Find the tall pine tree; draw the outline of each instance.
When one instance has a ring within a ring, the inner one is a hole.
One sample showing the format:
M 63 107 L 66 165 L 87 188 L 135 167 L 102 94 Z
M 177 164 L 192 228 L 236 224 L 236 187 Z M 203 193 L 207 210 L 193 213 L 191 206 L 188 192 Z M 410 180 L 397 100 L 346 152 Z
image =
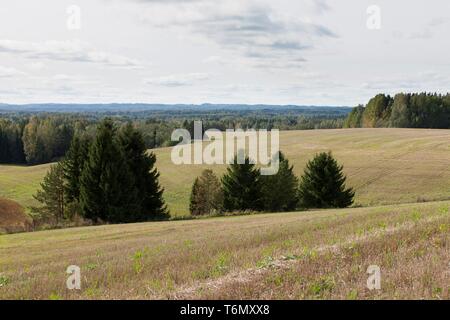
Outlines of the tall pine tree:
M 123 155 L 130 173 L 133 177 L 133 187 L 134 191 L 138 196 L 136 202 L 136 209 L 131 217 L 132 221 L 145 221 L 153 219 L 167 218 L 168 214 L 163 198 L 163 190 L 159 183 L 159 171 L 155 168 L 156 156 L 152 153 L 148 153 L 146 147 L 142 134 L 131 125 L 133 124 L 129 123 L 121 128 L 118 137 L 119 146 L 123 152 Z
M 298 188 L 298 179 L 293 172 L 293 168 L 282 152 L 279 152 L 279 170 L 275 175 L 261 176 L 262 184 L 262 189 L 264 210 L 270 212 L 290 211 L 296 209 L 298 202 L 298 196 L 297 192 Z
M 191 215 L 195 216 L 200 215 L 204 215 L 221 212 L 223 208 L 223 192 L 221 186 L 220 181 L 217 177 L 212 170 L 207 169 L 202 172 L 202 175 L 195 180 L 193 185 L 190 200 L 190 211 Z
M 227 173 L 222 178 L 222 185 L 224 196 L 224 209 L 228 211 L 257 210 L 261 210 L 262 206 L 262 196 L 260 174 L 260 170 L 255 165 L 251 163 L 250 159 L 246 156 L 244 163 L 240 164 L 238 162 L 238 157 L 237 155 L 227 169 Z
M 129 171 L 125 157 L 115 138 L 116 134 L 116 130 L 111 120 L 107 119 L 99 124 L 97 131 L 96 137 L 89 150 L 89 156 L 83 169 L 81 177 L 80 192 L 80 204 L 83 215 L 87 218 L 96 221 L 100 220 L 115 223 L 132 221 L 132 216 L 138 208 L 137 203 L 137 195 L 134 187 L 133 174 Z
M 64 186 L 64 177 L 62 164 L 58 163 L 51 166 L 41 185 L 41 190 L 38 190 L 36 195 L 32 196 L 43 205 L 40 207 L 32 207 L 31 209 L 32 213 L 36 215 L 38 219 L 54 219 L 57 224 L 65 218 L 65 209 Z
M 64 176 L 66 180 L 66 199 L 68 203 L 79 202 L 80 198 L 80 182 L 82 170 L 84 165 L 88 158 L 89 144 L 90 143 L 89 139 L 80 137 L 78 136 L 74 136 L 71 143 L 70 147 L 62 163 L 64 170 Z
M 353 202 L 354 192 L 351 188 L 346 189 L 345 186 L 346 177 L 343 173 L 343 167 L 339 165 L 330 152 L 326 153 L 325 152 L 317 155 L 308 163 L 300 182 L 299 191 L 300 206 L 304 208 L 341 208 L 350 206 Z

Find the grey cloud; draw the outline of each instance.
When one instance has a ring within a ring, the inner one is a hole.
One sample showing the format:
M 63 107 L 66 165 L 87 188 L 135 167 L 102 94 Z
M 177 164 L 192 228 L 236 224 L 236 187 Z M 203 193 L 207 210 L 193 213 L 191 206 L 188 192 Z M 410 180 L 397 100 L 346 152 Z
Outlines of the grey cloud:
M 177 15 L 178 4 L 184 1 L 172 1 L 178 3 L 172 7 L 173 15 L 168 14 L 166 19 L 156 15 L 156 20 L 149 17 L 146 22 L 162 28 L 173 27 L 183 28 L 214 42 L 223 48 L 248 59 L 256 59 L 251 65 L 264 68 L 271 65 L 274 59 L 278 60 L 277 65 L 281 66 L 283 62 L 288 67 L 298 66 L 300 61 L 305 61 L 302 56 L 304 50 L 314 48 L 315 42 L 318 38 L 338 38 L 335 33 L 323 25 L 303 21 L 294 17 L 279 16 L 272 7 L 245 3 L 240 9 L 216 6 L 210 6 L 211 2 L 202 2 L 202 5 L 189 5 L 189 15 Z M 329 10 L 325 1 L 305 3 L 318 8 L 322 11 Z M 159 2 L 158 0 L 146 2 Z
M 0 39 L 0 52 L 23 55 L 24 57 L 32 59 L 42 59 L 73 62 L 85 62 L 96 63 L 109 66 L 120 67 L 136 67 L 140 64 L 135 60 L 125 57 L 91 49 L 84 44 L 78 41 L 56 41 L 34 42 L 18 41 L 14 40 Z
M 315 11 L 320 14 L 330 10 L 330 6 L 328 5 L 327 0 L 310 0 L 312 3 Z
M 192 26 L 195 32 L 204 35 L 224 47 L 241 51 L 247 57 L 270 58 L 283 56 L 284 58 L 289 60 L 293 59 L 298 61 L 301 51 L 312 48 L 314 43 L 314 39 L 319 37 L 330 38 L 334 38 L 338 36 L 324 26 L 300 21 L 290 21 L 278 20 L 270 16 L 270 11 L 264 8 L 260 8 L 244 12 L 240 15 L 217 15 L 206 17 L 202 20 L 194 22 Z

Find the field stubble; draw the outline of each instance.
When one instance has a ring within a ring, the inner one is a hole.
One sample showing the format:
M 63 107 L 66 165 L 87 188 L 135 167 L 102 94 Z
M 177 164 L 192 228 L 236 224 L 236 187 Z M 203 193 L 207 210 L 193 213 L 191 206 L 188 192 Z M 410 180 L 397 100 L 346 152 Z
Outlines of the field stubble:
M 197 220 L 89 227 L 0 236 L 0 272 L 6 284 L 0 287 L 0 299 L 22 298 L 29 299 L 115 299 L 218 298 L 222 299 L 261 298 L 356 298 L 424 298 L 449 299 L 449 235 L 450 226 L 449 201 L 391 206 L 258 215 Z M 69 291 L 65 286 L 67 266 L 75 264 L 82 268 L 82 291 Z M 369 291 L 365 286 L 367 277 L 366 268 L 371 264 L 380 265 L 382 272 L 382 291 Z M 248 278 L 252 281 L 238 281 Z

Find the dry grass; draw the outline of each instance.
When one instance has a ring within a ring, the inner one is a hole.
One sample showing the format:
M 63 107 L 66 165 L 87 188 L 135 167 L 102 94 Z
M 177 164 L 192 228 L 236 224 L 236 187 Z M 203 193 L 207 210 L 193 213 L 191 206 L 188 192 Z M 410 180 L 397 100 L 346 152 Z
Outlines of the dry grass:
M 356 205 L 368 206 L 449 199 L 450 181 L 450 130 L 396 129 L 347 129 L 341 130 L 282 131 L 280 138 L 281 148 L 294 165 L 296 174 L 300 175 L 306 162 L 317 152 L 332 150 L 337 159 L 344 164 L 344 169 L 348 176 L 348 183 L 356 189 Z M 197 165 L 175 166 L 170 159 L 171 148 L 155 149 L 158 160 L 157 165 L 161 172 L 161 182 L 165 189 L 165 198 L 174 216 L 188 215 L 188 204 L 191 187 L 196 176 L 200 175 L 202 170 L 208 167 L 220 175 L 224 172 L 226 166 L 209 166 Z M 26 207 L 33 203 L 32 196 L 46 172 L 49 165 L 32 167 L 0 166 L 0 196 L 14 200 Z
M 19 232 L 30 231 L 32 228 L 32 219 L 25 214 L 23 209 L 20 205 L 13 201 L 5 199 L 0 199 L 0 233 L 6 233 Z
M 450 187 L 450 130 L 406 129 L 338 129 L 335 130 L 285 131 L 280 133 L 280 147 L 294 166 L 295 173 L 300 176 L 306 163 L 318 152 L 331 150 L 335 156 L 344 166 L 344 170 L 348 177 L 348 184 L 356 189 L 356 205 L 369 206 L 439 200 L 448 200 Z M 165 196 L 173 215 L 185 215 L 188 211 L 188 202 L 192 184 L 196 176 L 200 175 L 203 169 L 210 168 L 219 175 L 223 174 L 226 166 L 207 166 L 201 165 L 179 166 L 173 165 L 170 161 L 170 148 L 156 150 L 158 165 L 161 169 L 161 181 L 167 191 Z
M 122 298 L 127 299 L 184 298 L 382 298 L 449 298 L 449 255 L 450 201 L 392 206 L 259 215 L 182 221 L 89 227 L 0 236 L 0 299 L 24 298 L 29 299 L 61 298 L 66 299 Z M 382 290 L 375 293 L 365 290 L 366 269 L 369 264 L 378 264 L 382 269 Z M 82 291 L 70 291 L 65 288 L 66 267 L 73 264 L 80 266 L 82 271 Z M 286 260 L 291 261 L 286 265 L 278 263 Z M 251 281 L 238 281 L 241 277 Z

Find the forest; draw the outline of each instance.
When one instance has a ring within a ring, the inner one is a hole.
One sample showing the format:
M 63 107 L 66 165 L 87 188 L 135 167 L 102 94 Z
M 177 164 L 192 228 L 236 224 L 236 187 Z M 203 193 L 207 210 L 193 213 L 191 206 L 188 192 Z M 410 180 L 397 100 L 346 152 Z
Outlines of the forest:
M 120 127 L 128 123 L 132 123 L 134 128 L 141 132 L 147 149 L 171 146 L 178 142 L 171 141 L 171 135 L 174 130 L 180 128 L 189 130 L 193 135 L 193 128 L 194 120 L 202 120 L 204 130 L 213 129 L 223 130 L 240 128 L 294 130 L 319 129 L 341 128 L 350 108 L 305 108 L 281 107 L 277 109 L 265 108 L 257 108 L 229 110 L 207 108 L 203 109 L 179 109 L 175 112 L 167 109 L 115 111 L 100 109 L 86 113 L 70 112 L 56 112 L 38 111 L 9 109 L 0 113 L 0 163 L 9 164 L 24 164 L 33 165 L 57 161 L 63 157 L 67 151 L 74 136 L 94 139 L 97 125 L 106 117 L 111 118 L 116 126 Z
M 445 95 L 434 93 L 427 93 L 399 93 L 392 97 L 390 95 L 378 94 L 369 101 L 366 106 L 359 105 L 351 111 L 344 123 L 344 128 L 374 128 L 378 127 L 411 128 L 447 129 L 450 128 L 450 93 Z
M 175 105 L 170 107 L 162 105 L 49 105 L 30 105 L 24 107 L 0 105 L 0 163 L 9 164 L 24 164 L 33 165 L 57 161 L 65 155 L 74 136 L 94 138 L 97 125 L 107 116 L 119 127 L 129 123 L 142 134 L 147 149 L 171 146 L 178 142 L 171 141 L 171 133 L 176 129 L 182 128 L 190 131 L 193 136 L 193 120 L 202 120 L 204 130 L 213 129 L 264 129 L 295 130 L 390 127 L 397 128 L 434 128 L 445 129 L 450 128 L 450 94 L 422 93 L 399 93 L 393 96 L 385 94 L 379 94 L 372 98 L 365 106 L 361 105 L 354 108 L 336 107 L 269 106 L 261 105 L 252 106 L 234 105 L 228 106 L 216 105 L 191 106 L 187 105 Z

